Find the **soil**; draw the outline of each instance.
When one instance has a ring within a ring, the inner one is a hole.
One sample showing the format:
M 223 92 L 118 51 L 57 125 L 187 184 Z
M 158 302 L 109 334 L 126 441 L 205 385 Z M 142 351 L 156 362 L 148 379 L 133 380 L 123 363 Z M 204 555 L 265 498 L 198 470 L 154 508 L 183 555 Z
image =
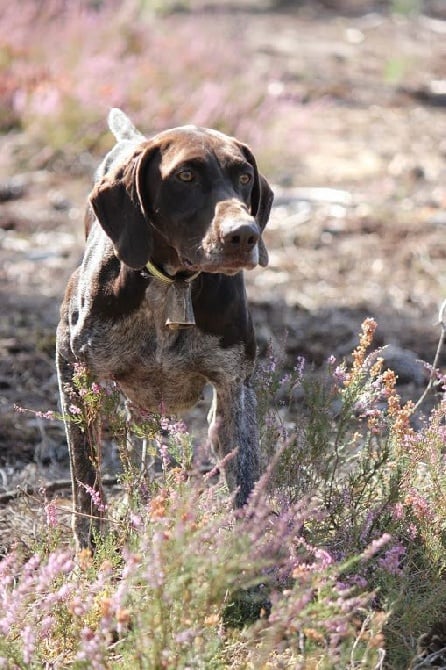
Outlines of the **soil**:
M 344 13 L 330 10 L 329 4 L 292 11 L 219 14 L 219 22 L 245 21 L 254 66 L 282 73 L 274 85 L 280 95 L 283 80 L 294 99 L 304 101 L 295 107 L 297 131 L 290 141 L 295 144 L 295 159 L 275 168 L 272 177 L 277 198 L 265 237 L 270 253 L 270 266 L 247 273 L 248 292 L 257 331 L 260 357 L 270 344 L 284 352 L 286 365 L 292 365 L 300 354 L 317 369 L 331 354 L 341 359 L 354 349 L 362 320 L 371 315 L 378 321 L 376 345 L 390 345 L 385 355 L 398 374 L 401 392 L 406 397 L 419 398 L 428 375 L 420 361 L 433 361 L 439 335 L 438 309 L 445 296 L 446 218 L 446 81 L 446 15 L 396 16 L 366 12 L 371 3 L 344 3 Z M 0 493 L 25 484 L 36 487 L 69 474 L 63 426 L 14 410 L 14 406 L 44 411 L 57 409 L 57 387 L 54 362 L 55 328 L 65 283 L 81 257 L 83 238 L 83 209 L 97 157 L 83 156 L 72 166 L 41 150 L 35 155 L 33 139 L 25 134 L 14 132 L 0 138 L 0 424 Z M 204 15 L 200 20 L 213 21 L 212 16 Z

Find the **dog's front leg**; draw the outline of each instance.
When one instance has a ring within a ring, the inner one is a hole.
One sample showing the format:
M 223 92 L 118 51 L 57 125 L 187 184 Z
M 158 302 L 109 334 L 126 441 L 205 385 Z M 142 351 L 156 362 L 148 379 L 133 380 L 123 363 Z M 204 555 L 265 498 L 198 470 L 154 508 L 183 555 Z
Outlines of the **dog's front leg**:
M 98 415 L 90 416 L 87 421 L 83 421 L 84 413 L 81 397 L 74 387 L 73 382 L 74 367 L 57 351 L 57 369 L 62 409 L 66 431 L 70 460 L 73 502 L 73 515 L 72 524 L 78 550 L 84 548 L 93 548 L 94 539 L 101 530 L 105 507 L 105 499 L 103 490 L 101 485 L 99 456 L 100 452 L 100 419 Z
M 225 462 L 225 472 L 227 484 L 230 491 L 236 491 L 234 502 L 235 507 L 241 507 L 246 503 L 255 483 L 260 475 L 259 440 L 256 412 L 256 400 L 255 393 L 249 379 L 237 384 L 214 387 L 214 394 L 213 403 L 209 418 L 209 435 L 212 447 L 221 460 L 235 450 L 235 454 Z

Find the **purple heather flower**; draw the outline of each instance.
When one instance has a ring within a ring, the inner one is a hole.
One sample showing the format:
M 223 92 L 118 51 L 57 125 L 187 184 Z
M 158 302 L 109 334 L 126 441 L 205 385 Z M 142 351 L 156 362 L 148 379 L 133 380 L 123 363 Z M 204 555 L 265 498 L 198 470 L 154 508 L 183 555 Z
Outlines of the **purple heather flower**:
M 57 526 L 57 508 L 54 500 L 52 500 L 47 504 L 45 506 L 45 510 L 46 514 L 47 524 L 49 527 L 53 527 Z
M 94 489 L 93 487 L 78 480 L 78 484 L 86 490 L 90 495 L 93 503 L 99 511 L 105 511 L 107 507 L 103 500 L 102 500 L 100 492 Z
M 398 544 L 388 549 L 385 553 L 384 556 L 380 557 L 377 562 L 381 568 L 390 574 L 397 575 L 402 573 L 401 563 L 402 559 L 406 553 L 406 548 L 399 544 Z

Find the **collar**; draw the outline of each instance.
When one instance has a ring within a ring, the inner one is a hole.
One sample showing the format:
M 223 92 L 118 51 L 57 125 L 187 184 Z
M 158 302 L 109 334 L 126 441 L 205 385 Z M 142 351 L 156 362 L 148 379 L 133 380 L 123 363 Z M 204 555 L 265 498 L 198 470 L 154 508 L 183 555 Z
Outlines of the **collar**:
M 196 326 L 191 295 L 191 286 L 192 282 L 201 272 L 196 272 L 191 276 L 186 278 L 178 277 L 172 277 L 164 273 L 151 262 L 146 263 L 146 270 L 154 277 L 168 286 L 165 303 L 165 324 L 169 330 L 176 330 Z
M 148 272 L 154 277 L 166 284 L 170 285 L 175 283 L 179 278 L 168 276 L 170 275 L 165 274 L 158 268 L 149 260 L 145 267 Z M 201 271 L 198 271 L 189 277 L 180 280 L 188 284 L 198 277 Z

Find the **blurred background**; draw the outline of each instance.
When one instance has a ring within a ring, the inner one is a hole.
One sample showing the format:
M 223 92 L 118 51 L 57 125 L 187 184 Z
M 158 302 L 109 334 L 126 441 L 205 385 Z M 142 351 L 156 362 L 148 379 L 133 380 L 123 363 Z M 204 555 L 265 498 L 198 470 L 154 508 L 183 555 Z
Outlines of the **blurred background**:
M 67 279 L 79 261 L 83 242 L 83 210 L 94 169 L 113 141 L 105 122 L 110 106 L 122 107 L 146 135 L 184 122 L 215 127 L 250 144 L 262 171 L 273 186 L 277 197 L 266 236 L 271 266 L 247 274 L 248 289 L 257 330 L 260 357 L 272 346 L 282 353 L 285 366 L 292 366 L 300 354 L 316 371 L 331 354 L 340 359 L 352 352 L 363 317 L 374 316 L 378 322 L 377 345 L 389 345 L 383 355 L 397 372 L 402 396 L 418 398 L 426 381 L 426 369 L 419 360 L 432 361 L 438 337 L 437 308 L 445 297 L 446 213 L 446 4 L 443 0 L 200 1 L 23 0 L 20 4 L 0 1 L 0 484 L 5 490 L 25 478 L 37 478 L 66 466 L 63 427 L 14 410 L 14 405 L 44 411 L 57 409 L 54 349 L 58 311 Z

